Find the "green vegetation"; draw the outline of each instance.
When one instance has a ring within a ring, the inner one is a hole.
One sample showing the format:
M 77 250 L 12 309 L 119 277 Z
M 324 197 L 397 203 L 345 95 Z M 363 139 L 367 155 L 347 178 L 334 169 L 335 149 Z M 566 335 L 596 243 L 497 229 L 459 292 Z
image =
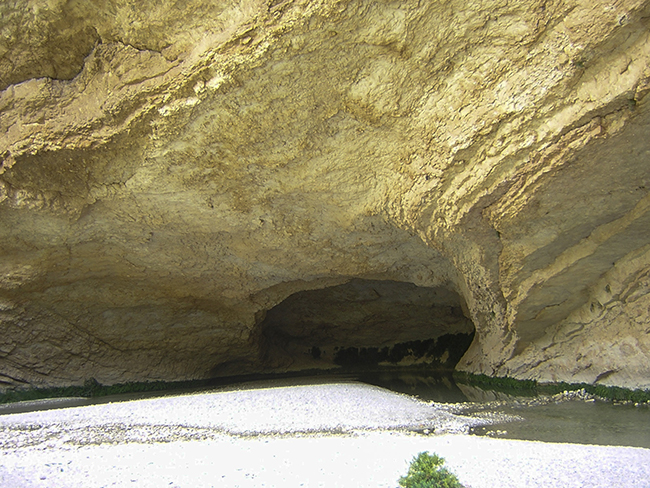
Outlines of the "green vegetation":
M 51 388 L 34 388 L 9 390 L 0 394 L 0 404 L 51 398 L 76 397 L 90 398 L 133 393 L 164 392 L 205 388 L 253 380 L 289 377 L 282 374 L 267 374 L 265 375 L 249 375 L 209 380 L 198 380 L 170 382 L 162 381 L 121 383 L 112 385 L 102 385 L 92 377 L 82 385 Z M 581 390 L 600 398 L 619 402 L 650 403 L 650 390 L 630 389 L 582 383 L 541 383 L 531 380 L 518 380 L 507 377 L 492 377 L 461 372 L 453 372 L 453 378 L 457 383 L 475 386 L 485 390 L 497 391 L 516 396 L 552 395 L 564 392 Z M 310 370 L 294 376 L 317 376 L 324 372 L 319 370 Z
M 466 384 L 472 386 L 476 386 L 482 389 L 496 391 L 517 396 L 537 396 L 538 392 L 537 389 L 538 385 L 536 381 L 530 380 L 518 380 L 508 377 L 492 377 L 482 374 L 478 375 L 464 372 L 459 372 L 455 371 L 452 376 L 457 383 Z
M 542 394 L 552 395 L 568 391 L 584 390 L 585 392 L 600 398 L 615 401 L 624 401 L 636 403 L 650 402 L 650 390 L 637 389 L 633 390 L 618 387 L 580 383 L 568 383 L 564 382 L 552 383 L 539 383 L 533 380 L 518 380 L 507 377 L 491 377 L 484 375 L 478 375 L 462 372 L 454 372 L 453 376 L 458 383 L 476 386 L 482 389 L 497 391 L 518 396 L 536 396 Z
M 574 391 L 583 389 L 588 393 L 601 398 L 616 401 L 623 401 L 637 403 L 650 402 L 650 390 L 644 390 L 638 389 L 632 390 L 624 388 L 611 386 L 597 385 L 581 383 L 577 384 L 561 383 L 552 383 L 548 384 L 539 384 L 538 391 L 543 394 L 555 394 L 567 391 Z
M 435 454 L 432 455 L 427 452 L 422 452 L 412 459 L 407 476 L 399 478 L 399 486 L 406 488 L 463 488 L 455 475 L 444 467 L 444 459 Z
M 417 340 L 395 344 L 390 347 L 359 347 L 335 348 L 334 364 L 350 368 L 378 367 L 380 363 L 389 363 L 396 364 L 408 357 L 426 358 L 428 362 L 442 370 L 452 370 L 472 342 L 474 334 L 460 334 L 446 334 L 435 339 Z M 320 357 L 320 349 L 312 348 L 311 353 L 314 358 Z M 447 359 L 442 361 L 443 356 Z
M 99 384 L 94 378 L 90 378 L 83 385 L 63 387 L 22 389 L 12 390 L 0 394 L 0 404 L 12 403 L 22 401 L 29 401 L 52 398 L 77 397 L 84 397 L 88 398 L 131 393 L 158 392 L 202 387 L 207 386 L 208 382 L 202 380 L 190 381 L 167 382 L 163 381 L 122 383 L 108 386 Z

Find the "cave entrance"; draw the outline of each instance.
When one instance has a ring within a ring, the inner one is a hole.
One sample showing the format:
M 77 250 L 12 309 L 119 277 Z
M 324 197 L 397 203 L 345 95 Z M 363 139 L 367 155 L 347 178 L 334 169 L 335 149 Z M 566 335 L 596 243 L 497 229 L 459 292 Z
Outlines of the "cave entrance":
M 474 337 L 474 325 L 464 312 L 465 306 L 463 299 L 456 292 L 444 287 L 421 287 L 404 282 L 355 279 L 345 284 L 295 293 L 268 311 L 260 326 L 263 365 L 265 370 L 280 372 L 316 369 L 344 368 L 350 370 L 421 365 L 440 370 L 452 370 L 469 347 Z

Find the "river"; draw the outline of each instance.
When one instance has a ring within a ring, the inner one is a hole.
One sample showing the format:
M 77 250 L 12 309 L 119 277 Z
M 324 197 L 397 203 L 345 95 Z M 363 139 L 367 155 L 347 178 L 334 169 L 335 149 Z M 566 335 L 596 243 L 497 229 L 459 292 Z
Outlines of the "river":
M 214 389 L 250 388 L 343 381 L 358 381 L 416 397 L 420 399 L 444 404 L 446 409 L 456 413 L 489 416 L 493 414 L 506 414 L 512 421 L 473 428 L 470 434 L 497 438 L 600 445 L 623 446 L 650 448 L 650 405 L 619 404 L 577 395 L 547 397 L 519 396 L 492 391 L 457 383 L 451 375 L 431 375 L 416 371 L 393 371 L 371 372 L 264 379 L 230 384 L 222 382 Z M 92 398 L 59 399 L 0 406 L 0 414 L 16 413 L 36 410 L 123 401 L 180 393 L 175 391 L 140 393 Z

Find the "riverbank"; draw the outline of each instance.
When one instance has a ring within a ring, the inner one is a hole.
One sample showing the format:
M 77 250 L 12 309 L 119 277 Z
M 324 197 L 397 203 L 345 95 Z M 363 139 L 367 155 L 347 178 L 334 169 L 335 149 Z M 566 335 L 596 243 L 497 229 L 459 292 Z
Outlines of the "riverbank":
M 16 410 L 28 411 L 30 401 L 37 409 L 47 404 L 48 400 L 61 399 L 68 403 L 72 397 L 76 405 L 92 404 L 92 401 L 86 402 L 82 399 L 97 399 L 119 395 L 161 396 L 176 392 L 183 392 L 222 387 L 229 385 L 259 382 L 281 382 L 298 383 L 302 381 L 327 381 L 333 378 L 361 379 L 365 377 L 435 376 L 447 383 L 477 387 L 485 391 L 493 391 L 518 396 L 552 395 L 568 391 L 582 391 L 606 401 L 624 402 L 636 404 L 643 403 L 650 403 L 650 390 L 632 389 L 610 386 L 580 383 L 541 383 L 531 380 L 519 380 L 508 377 L 491 377 L 486 375 L 447 370 L 433 370 L 429 367 L 416 366 L 395 368 L 387 367 L 363 369 L 348 369 L 344 368 L 328 370 L 315 369 L 282 373 L 253 374 L 200 380 L 135 382 L 104 385 L 91 378 L 82 385 L 71 385 L 64 387 L 16 389 L 0 392 L 0 414 L 11 413 Z M 26 407 L 10 408 L 14 403 L 23 403 Z
M 470 427 L 501 419 L 454 415 L 433 404 L 357 382 L 268 388 L 261 385 L 252 388 L 24 413 L 0 416 L 0 486 L 25 487 L 175 486 L 180 487 L 312 487 L 397 487 L 397 479 L 405 473 L 411 458 L 421 451 L 435 452 L 446 458 L 449 467 L 467 488 L 562 486 L 567 487 L 642 487 L 650 477 L 650 449 L 559 444 L 484 438 L 466 435 Z

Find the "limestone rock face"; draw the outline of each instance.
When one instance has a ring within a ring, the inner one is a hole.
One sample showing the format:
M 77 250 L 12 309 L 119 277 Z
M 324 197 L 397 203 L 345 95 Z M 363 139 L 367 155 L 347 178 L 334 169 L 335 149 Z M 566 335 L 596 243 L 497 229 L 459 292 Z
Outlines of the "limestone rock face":
M 268 360 L 268 331 L 282 331 L 301 350 L 314 345 L 305 336 L 356 347 L 474 332 L 473 342 L 456 367 L 468 371 L 543 380 L 582 381 L 650 388 L 650 103 L 650 1 L 539 0 L 410 2 L 268 0 L 157 2 L 20 0 L 0 4 L 0 380 L 2 387 L 77 384 L 92 376 L 102 383 L 142 380 L 202 378 L 220 371 L 259 372 L 285 363 Z M 417 309 L 416 286 L 434 312 L 389 315 L 396 320 L 381 320 L 380 304 L 393 311 L 397 299 L 381 299 L 368 309 L 369 287 L 329 309 L 327 321 L 296 317 L 313 295 L 322 300 L 354 280 L 394 283 L 380 289 L 407 295 Z M 264 319 L 290 296 L 282 324 Z M 357 306 L 367 314 L 352 326 L 348 318 Z

